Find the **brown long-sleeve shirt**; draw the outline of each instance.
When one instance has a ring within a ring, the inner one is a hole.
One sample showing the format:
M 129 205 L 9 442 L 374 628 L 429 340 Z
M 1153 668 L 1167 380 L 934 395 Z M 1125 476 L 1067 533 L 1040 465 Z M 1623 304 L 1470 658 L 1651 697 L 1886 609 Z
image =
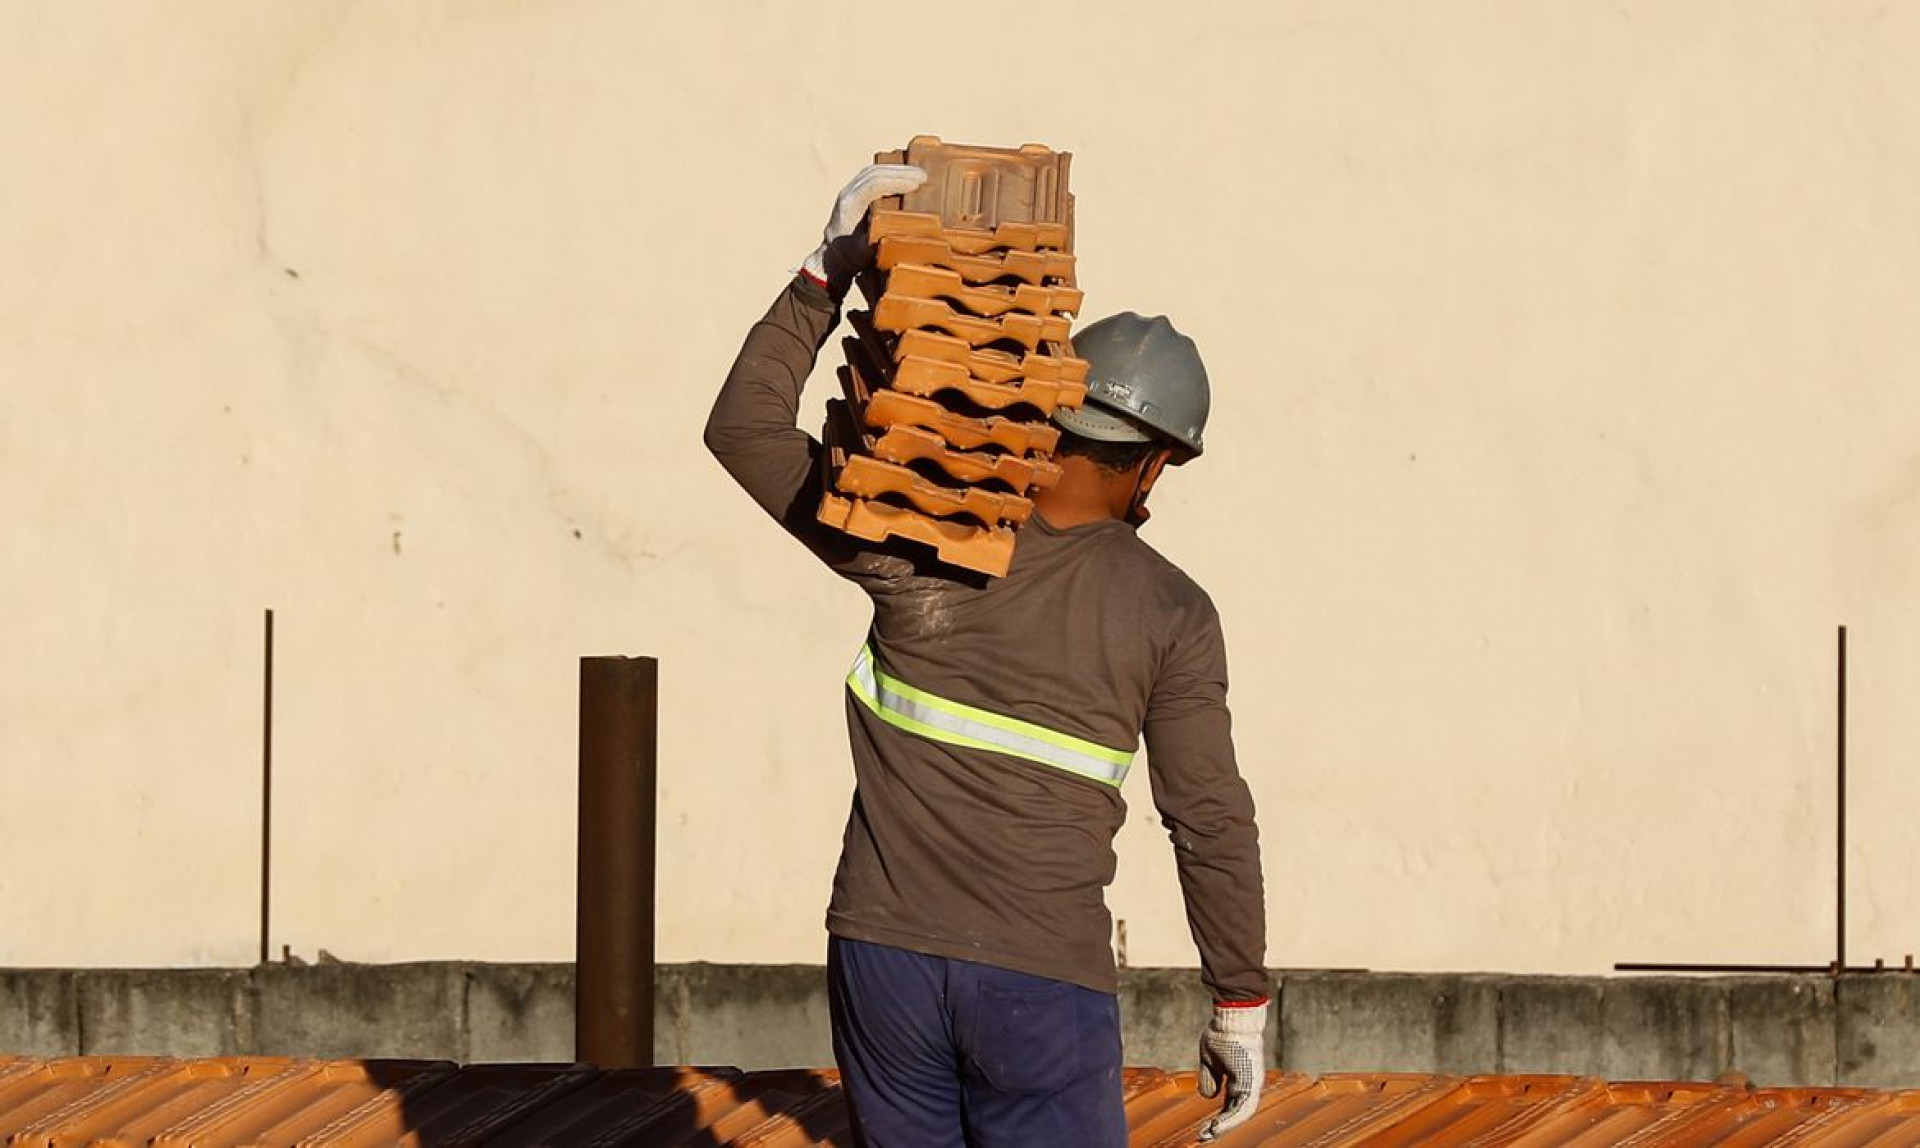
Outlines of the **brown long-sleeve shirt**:
M 705 442 L 755 500 L 838 573 L 866 589 L 875 609 L 868 643 L 880 673 L 944 699 L 1126 752 L 1145 739 L 1153 798 L 1171 837 L 1204 980 L 1222 1001 L 1265 998 L 1263 890 L 1253 804 L 1236 765 L 1230 733 L 1225 646 L 1214 607 L 1202 589 L 1117 520 L 1058 530 L 1037 514 L 1022 530 L 1010 573 L 992 581 L 964 577 L 901 549 L 865 544 L 816 523 L 818 442 L 795 425 L 801 390 L 838 312 L 826 290 L 797 276 L 750 332 L 711 412 Z M 848 689 L 847 714 L 857 785 L 826 923 L 834 935 L 1048 976 L 1110 993 L 1118 988 L 1103 892 L 1115 873 L 1112 842 L 1126 811 L 1119 787 L 1000 752 L 934 740 L 884 721 Z

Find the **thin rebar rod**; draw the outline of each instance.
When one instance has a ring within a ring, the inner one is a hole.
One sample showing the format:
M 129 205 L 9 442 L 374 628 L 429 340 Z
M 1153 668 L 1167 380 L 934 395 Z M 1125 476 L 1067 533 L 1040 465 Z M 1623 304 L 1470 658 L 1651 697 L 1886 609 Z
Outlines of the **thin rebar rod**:
M 273 690 L 274 656 L 274 611 L 267 607 L 264 618 L 263 719 L 262 726 L 262 786 L 259 963 L 265 965 L 269 962 L 270 892 L 271 864 Z
M 1836 748 L 1836 933 L 1834 967 L 1839 970 L 1846 970 L 1846 939 L 1847 782 L 1847 627 L 1843 624 L 1838 627 L 1837 644 L 1837 725 Z
M 1896 967 L 1887 965 L 1882 957 L 1872 966 L 1837 967 L 1832 965 L 1734 964 L 1675 962 L 1616 962 L 1612 967 L 1617 972 L 1688 973 L 1734 974 L 1743 973 L 1766 974 L 1855 974 L 1868 973 L 1911 974 L 1916 971 L 1911 967 Z

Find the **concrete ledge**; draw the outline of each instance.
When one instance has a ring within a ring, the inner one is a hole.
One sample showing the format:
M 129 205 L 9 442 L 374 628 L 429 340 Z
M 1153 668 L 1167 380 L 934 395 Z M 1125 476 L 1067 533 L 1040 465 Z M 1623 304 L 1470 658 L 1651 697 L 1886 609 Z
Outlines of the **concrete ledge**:
M 1193 970 L 1138 969 L 1122 971 L 1120 995 L 1123 1029 L 1123 1058 L 1130 1066 L 1190 1069 L 1197 1063 L 1200 1029 L 1210 1014 L 1211 998 Z M 1268 1021 L 1269 1050 L 1278 1051 L 1279 1007 L 1270 1007 Z
M 1730 1066 L 1761 1086 L 1787 1086 L 1813 1081 L 1829 1082 L 1841 1079 L 1836 1065 L 1837 1023 L 1833 980 L 1823 977 L 1728 978 L 1722 982 L 1726 987 L 1731 1037 Z
M 389 965 L 325 964 L 304 967 L 264 966 L 251 973 L 254 1031 L 247 1053 L 258 1055 L 296 1055 L 323 1058 L 417 1058 L 465 1061 L 468 1057 L 465 963 L 421 963 Z
M 1877 976 L 1861 975 L 1838 978 L 1835 988 L 1837 1010 L 1836 1055 L 1838 1076 L 1849 1084 L 1881 1088 L 1920 1088 L 1920 977 L 1897 974 Z
M 17 1054 L 41 1057 L 76 1054 L 80 1045 L 80 1021 L 73 973 L 65 970 L 0 970 L 0 1049 Z
M 1269 1031 L 1272 1066 L 1313 1073 L 1354 1070 L 1444 1073 L 1569 1073 L 1621 1079 L 1711 1079 L 1736 1068 L 1761 1085 L 1920 1087 L 1920 978 L 1908 975 L 1595 978 L 1295 971 L 1279 975 Z M 441 1058 L 462 1061 L 566 1062 L 573 1057 L 574 976 L 570 964 L 271 965 L 249 970 L 0 970 L 0 1053 L 40 1056 L 127 1054 Z M 833 1057 L 822 967 L 686 964 L 657 970 L 655 1056 L 661 1063 L 732 1064 L 749 1069 L 828 1065 Z M 1124 1048 L 1132 1065 L 1190 1069 L 1210 1001 L 1193 970 L 1128 969 L 1120 977 Z
M 1499 1019 L 1497 983 L 1483 978 L 1454 975 L 1335 973 L 1288 974 L 1283 978 L 1279 1052 L 1279 1066 L 1315 1075 L 1343 1071 L 1475 1073 L 1491 1071 L 1498 1062 Z
M 248 973 L 223 970 L 191 969 L 187 970 L 106 970 L 75 973 L 79 1028 L 78 1052 L 82 1055 L 166 1055 L 188 1057 L 234 1056 L 248 1044 L 252 1028 Z
M 792 1066 L 831 1065 L 833 1060 L 824 968 L 817 966 L 750 966 L 691 964 L 661 967 L 656 980 L 656 1059 L 668 1064 L 730 1064 L 749 1070 Z
M 467 967 L 465 987 L 468 1031 L 467 1056 L 472 1062 L 521 1062 L 566 1063 L 574 1059 L 575 976 L 572 964 L 511 965 L 477 964 Z
M 1727 1071 L 1731 1062 L 1731 1037 L 1725 982 L 1717 979 L 1649 977 L 1604 981 L 1600 999 L 1598 1075 L 1615 1080 L 1710 1080 Z
M 1599 1075 L 1604 982 L 1596 978 L 1529 977 L 1500 980 L 1498 1072 L 1523 1074 L 1560 1073 Z

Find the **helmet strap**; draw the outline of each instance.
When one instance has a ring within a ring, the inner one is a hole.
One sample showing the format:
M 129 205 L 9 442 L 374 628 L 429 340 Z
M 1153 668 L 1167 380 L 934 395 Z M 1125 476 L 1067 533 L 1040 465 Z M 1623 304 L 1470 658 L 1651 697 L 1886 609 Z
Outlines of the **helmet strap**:
M 1151 515 L 1146 505 L 1148 491 L 1140 489 L 1140 485 L 1137 480 L 1134 490 L 1130 500 L 1128 509 L 1123 519 L 1130 525 L 1137 527 L 1148 521 Z
M 1169 453 L 1163 450 L 1155 453 L 1143 461 L 1136 474 L 1126 513 L 1123 517 L 1128 524 L 1137 527 L 1150 520 L 1150 512 L 1146 505 L 1148 497 L 1169 459 Z

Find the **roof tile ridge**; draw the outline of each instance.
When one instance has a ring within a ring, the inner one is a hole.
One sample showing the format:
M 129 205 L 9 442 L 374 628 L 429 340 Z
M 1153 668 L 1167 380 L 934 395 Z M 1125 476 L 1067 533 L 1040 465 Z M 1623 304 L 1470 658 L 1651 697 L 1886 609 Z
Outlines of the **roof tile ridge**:
M 1769 1143 L 1769 1148 L 1777 1148 L 1806 1143 L 1835 1125 L 1845 1123 L 1879 1108 L 1892 1106 L 1903 1093 L 1899 1091 L 1869 1093 L 1865 1095 L 1841 1099 L 1826 1111 L 1793 1129 L 1787 1131 Z
M 154 1135 L 151 1142 L 156 1148 L 165 1148 L 176 1143 L 184 1144 L 224 1122 L 232 1111 L 249 1106 L 276 1094 L 318 1074 L 321 1066 L 319 1062 L 303 1059 L 296 1059 L 278 1071 L 245 1085 L 210 1105 L 186 1114 Z
M 441 1143 L 446 1148 L 464 1148 L 482 1143 L 529 1112 L 544 1107 L 549 1103 L 584 1087 L 600 1077 L 603 1072 L 591 1065 L 576 1063 L 561 1068 L 550 1080 L 530 1089 L 490 1110 L 482 1112 L 449 1133 Z
M 1463 1143 L 1459 1148 L 1497 1148 L 1514 1143 L 1523 1136 L 1592 1102 L 1595 1097 L 1602 1094 L 1608 1082 L 1602 1077 L 1576 1075 L 1566 1092 L 1538 1106 L 1535 1113 L 1522 1112 Z M 1499 1078 L 1511 1074 L 1489 1074 Z
M 1753 1100 L 1754 1091 L 1729 1085 L 1721 1092 L 1708 1095 L 1693 1103 L 1679 1107 L 1619 1141 L 1617 1148 L 1638 1148 L 1663 1142 L 1670 1134 L 1683 1131 L 1691 1125 L 1701 1123 L 1731 1105 Z
M 1377 1107 L 1365 1109 L 1303 1144 L 1299 1148 L 1334 1148 L 1348 1144 L 1355 1135 L 1369 1127 L 1388 1120 L 1397 1122 L 1412 1112 L 1431 1104 L 1464 1086 L 1464 1078 L 1446 1075 L 1412 1074 L 1330 1074 L 1336 1078 L 1354 1079 L 1369 1082 L 1386 1078 L 1424 1077 L 1421 1084 Z
M 376 1117 L 387 1105 L 397 1098 L 403 1101 L 438 1086 L 457 1075 L 458 1066 L 448 1061 L 433 1062 L 418 1076 L 382 1090 L 296 1142 L 295 1148 L 335 1143 L 358 1126 Z M 378 1062 L 369 1060 L 347 1060 L 329 1062 L 363 1067 Z
M 698 1097 L 717 1088 L 735 1086 L 742 1077 L 716 1075 L 699 1081 L 690 1088 L 680 1089 L 664 1094 L 641 1110 L 607 1127 L 585 1143 L 582 1148 L 610 1148 L 628 1142 L 630 1138 L 679 1108 L 684 1107 L 698 1111 Z
M 92 1109 L 112 1102 L 124 1094 L 184 1069 L 186 1062 L 179 1059 L 163 1057 L 100 1087 L 89 1090 L 13 1132 L 8 1143 L 25 1144 L 49 1141 L 60 1126 Z

